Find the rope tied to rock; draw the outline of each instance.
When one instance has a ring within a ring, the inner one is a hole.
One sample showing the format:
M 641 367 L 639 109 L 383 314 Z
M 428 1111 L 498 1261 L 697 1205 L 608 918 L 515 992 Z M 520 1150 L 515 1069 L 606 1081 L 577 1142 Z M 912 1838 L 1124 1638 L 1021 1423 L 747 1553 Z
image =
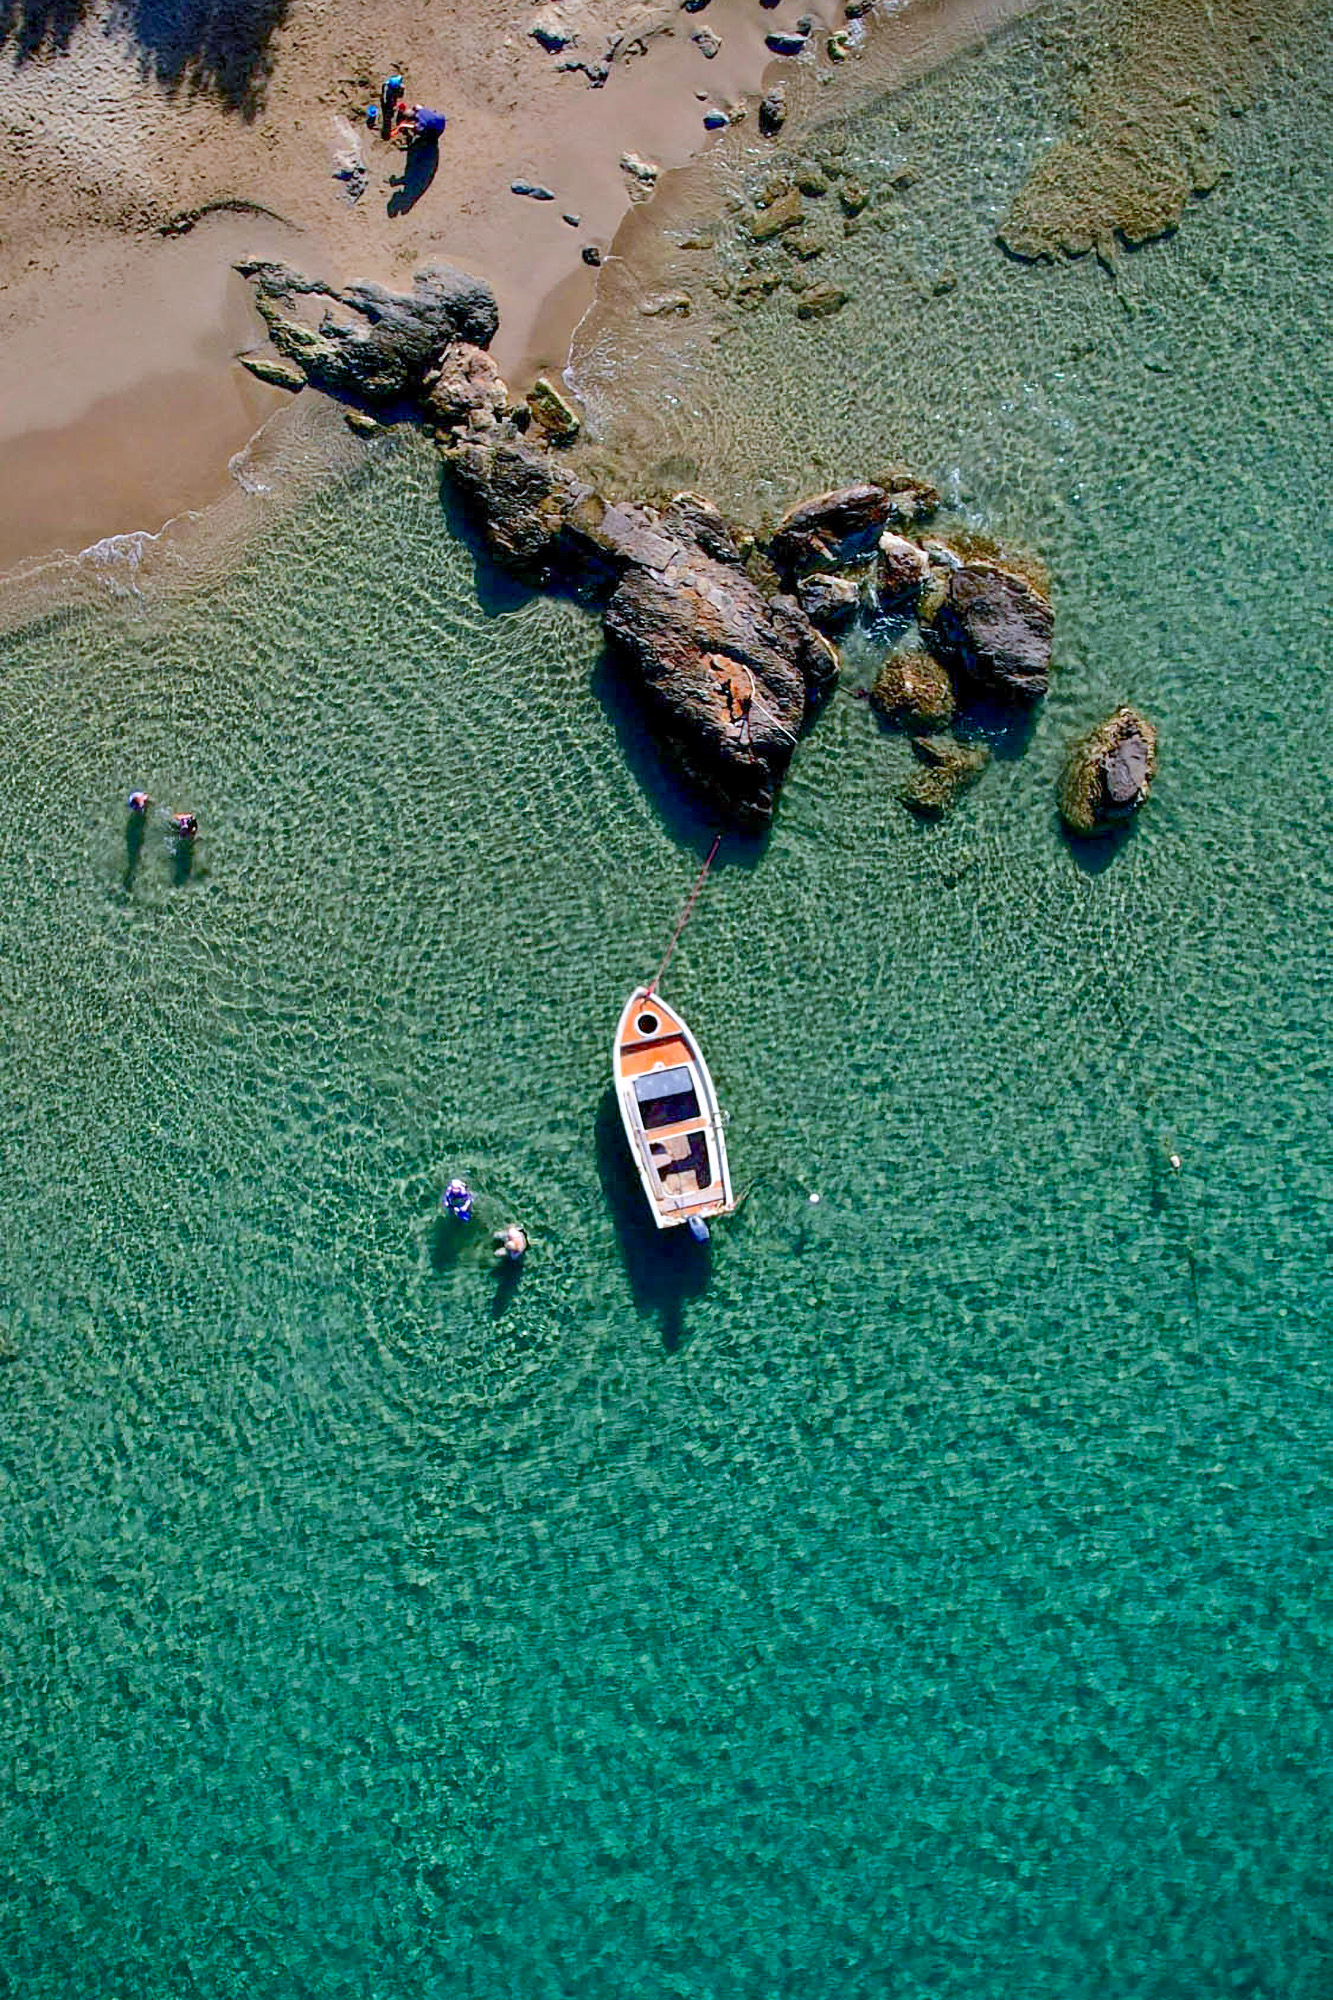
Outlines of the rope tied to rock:
M 665 954 L 653 978 L 645 989 L 645 998 L 656 990 L 665 974 L 676 945 L 688 921 L 720 846 L 723 836 L 720 830 L 715 837 L 671 937 Z

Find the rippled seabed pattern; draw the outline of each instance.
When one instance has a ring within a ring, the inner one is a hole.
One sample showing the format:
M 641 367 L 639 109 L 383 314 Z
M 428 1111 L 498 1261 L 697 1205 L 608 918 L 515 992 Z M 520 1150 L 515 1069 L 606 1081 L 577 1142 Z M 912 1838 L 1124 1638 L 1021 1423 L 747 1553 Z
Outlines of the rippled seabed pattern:
M 1033 487 L 1060 593 L 1068 671 L 1022 760 L 998 762 L 949 827 L 917 830 L 890 800 L 900 752 L 843 696 L 804 747 L 772 841 L 716 869 L 669 983 L 706 1038 L 750 1199 L 703 1259 L 644 1230 L 607 1099 L 609 1035 L 629 981 L 652 969 L 707 834 L 664 779 L 597 661 L 594 626 L 572 607 L 476 588 L 469 555 L 444 532 L 429 457 L 403 451 L 303 512 L 224 589 L 170 615 L 53 621 L 6 647 L 1 685 L 0 965 L 9 1031 L 0 1109 L 3 1440 L 3 1962 L 9 1991 L 47 1996 L 756 1995 L 1312 1996 L 1327 1993 L 1330 1615 L 1329 1079 L 1320 966 L 1329 935 L 1327 680 L 1316 651 L 1327 452 L 1312 436 L 1311 287 L 1323 290 L 1305 158 L 1307 97 L 1254 122 L 1270 161 L 1132 271 L 1161 285 L 1170 372 L 1136 371 L 1112 449 L 1068 460 L 1059 421 Z M 1160 794 L 1106 869 L 1072 855 L 1052 820 L 1052 782 L 1068 730 L 1126 691 L 1164 728 Z M 515 1290 L 434 1219 L 439 1186 L 457 1168 L 483 1190 L 485 1226 L 521 1215 L 534 1247 Z M 199 856 L 187 877 L 154 827 L 132 857 L 118 803 L 132 782 L 201 813 Z M 1205 225 L 1230 277 L 1225 314 L 1178 313 L 1169 293 Z M 994 356 L 979 347 L 950 393 L 985 417 Z M 1070 279 L 1005 270 L 1030 295 Z

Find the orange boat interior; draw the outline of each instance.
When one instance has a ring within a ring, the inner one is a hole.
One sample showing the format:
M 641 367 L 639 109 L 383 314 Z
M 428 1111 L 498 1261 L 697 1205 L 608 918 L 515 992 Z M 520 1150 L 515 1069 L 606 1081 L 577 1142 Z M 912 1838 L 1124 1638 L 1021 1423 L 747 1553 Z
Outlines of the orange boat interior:
M 703 1110 L 687 1076 L 682 1089 L 645 1101 L 636 1091 L 645 1140 L 662 1193 L 667 1196 L 706 1195 L 722 1188 L 713 1175 Z M 651 995 L 635 1010 L 619 1048 L 622 1073 L 629 1080 L 648 1075 L 660 1066 L 669 1071 L 689 1068 L 693 1054 L 672 1015 Z

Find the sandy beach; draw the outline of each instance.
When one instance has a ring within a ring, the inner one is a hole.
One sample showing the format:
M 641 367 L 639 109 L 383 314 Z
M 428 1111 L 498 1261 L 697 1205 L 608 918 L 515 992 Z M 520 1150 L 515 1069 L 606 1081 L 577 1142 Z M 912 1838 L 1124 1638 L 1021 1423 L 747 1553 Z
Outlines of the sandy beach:
M 511 383 L 565 364 L 572 330 L 593 299 L 597 273 L 582 257 L 585 246 L 606 253 L 634 203 L 620 157 L 630 151 L 670 172 L 716 142 L 702 118 L 787 78 L 794 107 L 823 112 L 937 62 L 1028 7 L 1032 0 L 926 0 L 865 21 L 860 56 L 818 76 L 814 63 L 777 61 L 764 38 L 807 17 L 822 32 L 847 25 L 842 0 L 708 0 L 704 8 L 576 0 L 537 16 L 529 0 L 441 0 L 426 16 L 403 0 L 294 0 L 292 5 L 179 6 L 155 38 L 153 9 L 133 16 L 93 0 L 66 34 L 31 0 L 0 54 L 6 120 L 0 139 L 0 189 L 6 213 L 0 272 L 0 572 L 206 506 L 228 487 L 228 460 L 291 398 L 252 379 L 234 357 L 263 338 L 232 262 L 245 255 L 275 255 L 336 281 L 362 276 L 401 286 L 427 261 L 447 259 L 487 279 L 501 306 L 496 358 Z M 401 65 L 409 99 L 440 106 L 449 119 L 434 183 L 405 207 L 401 156 L 364 123 L 383 73 Z M 575 37 L 564 51 L 544 48 L 529 30 L 541 18 Z M 515 179 L 550 188 L 551 201 L 514 195 Z M 566 63 L 607 64 L 603 87 Z

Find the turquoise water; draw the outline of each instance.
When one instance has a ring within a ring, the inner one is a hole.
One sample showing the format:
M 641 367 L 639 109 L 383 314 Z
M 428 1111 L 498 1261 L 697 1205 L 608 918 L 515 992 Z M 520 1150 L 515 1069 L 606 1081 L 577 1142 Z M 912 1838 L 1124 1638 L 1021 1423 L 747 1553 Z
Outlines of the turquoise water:
M 429 454 L 397 447 L 269 533 L 235 577 L 192 602 L 58 617 L 5 643 L 0 681 L 0 974 L 9 1031 L 0 1094 L 1 1986 L 26 2000 L 551 1995 L 1249 1996 L 1301 2000 L 1328 1992 L 1333 1366 L 1330 1362 L 1326 583 L 1329 440 L 1318 388 L 1329 257 L 1316 137 L 1329 129 L 1327 67 L 1273 98 L 1238 134 L 1250 167 L 1122 276 L 1146 301 L 1136 317 L 1095 276 L 988 266 L 986 306 L 1028 329 L 1030 370 L 959 322 L 941 414 L 904 440 L 978 518 L 1029 525 L 1055 570 L 1064 671 L 1025 755 L 1000 759 L 948 826 L 920 830 L 892 802 L 902 754 L 856 700 L 838 697 L 802 750 L 770 841 L 725 849 L 673 963 L 669 990 L 701 1031 L 727 1108 L 742 1209 L 704 1256 L 645 1229 L 608 1103 L 609 1038 L 628 985 L 653 968 L 711 832 L 665 778 L 578 610 L 483 583 L 445 525 Z M 1055 825 L 1052 786 L 1066 735 L 1129 693 L 1164 733 L 1157 797 L 1107 865 L 1070 850 Z M 440 1186 L 458 1169 L 482 1191 L 485 1226 L 521 1216 L 534 1246 L 516 1288 L 434 1219 Z M 119 802 L 133 783 L 202 817 L 188 875 L 155 826 L 132 857 Z M 1029 47 L 1020 41 L 921 98 L 965 122 Z M 1100 346 L 1081 373 L 1058 363 L 1071 314 Z M 800 470 L 795 391 L 768 416 Z M 1106 329 L 1152 330 L 1151 368 Z

